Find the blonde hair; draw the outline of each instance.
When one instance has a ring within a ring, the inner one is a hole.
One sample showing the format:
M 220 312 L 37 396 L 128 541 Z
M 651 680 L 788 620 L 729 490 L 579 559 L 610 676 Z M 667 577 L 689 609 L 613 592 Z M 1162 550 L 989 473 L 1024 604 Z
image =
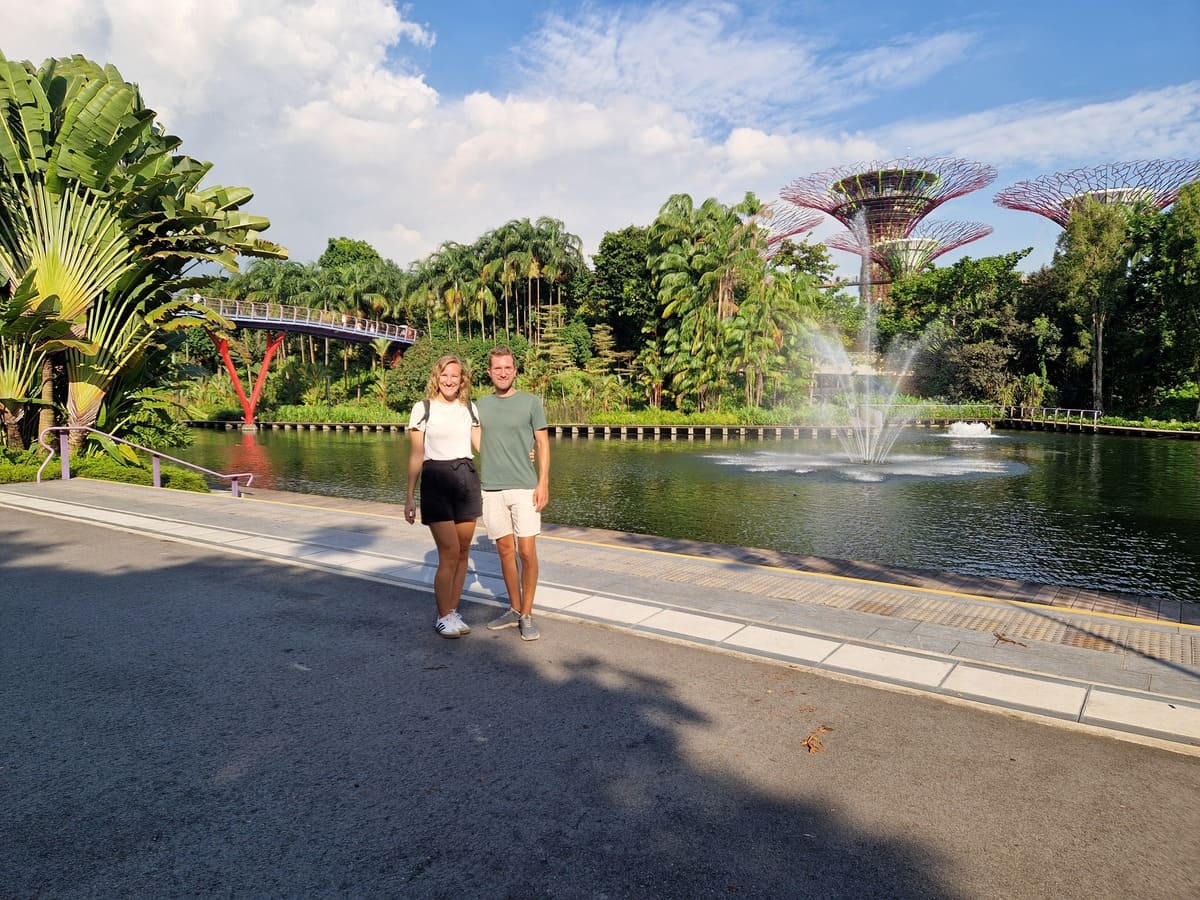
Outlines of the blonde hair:
M 460 367 L 461 381 L 455 401 L 466 404 L 470 399 L 471 383 L 470 374 L 464 362 L 457 355 L 449 354 L 438 359 L 433 366 L 427 386 L 425 399 L 433 399 L 440 396 L 439 381 L 441 375 L 449 365 L 456 364 Z

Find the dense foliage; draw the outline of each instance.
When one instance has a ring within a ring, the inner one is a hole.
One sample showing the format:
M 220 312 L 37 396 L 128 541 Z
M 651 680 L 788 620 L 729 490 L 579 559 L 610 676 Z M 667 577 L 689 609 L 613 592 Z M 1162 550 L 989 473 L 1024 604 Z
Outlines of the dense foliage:
M 785 242 L 766 254 L 767 212 L 751 194 L 733 206 L 678 194 L 668 199 L 652 223 L 605 234 L 590 268 L 579 261 L 577 240 L 552 219 L 512 221 L 467 245 L 449 244 L 404 271 L 360 241 L 336 238 L 316 265 L 262 260 L 211 289 L 234 297 L 276 299 L 422 326 L 424 336 L 400 358 L 393 347 L 348 345 L 297 337 L 277 363 L 262 406 L 262 417 L 390 421 L 381 404 L 402 418 L 424 388 L 428 368 L 441 353 L 458 352 L 473 366 L 480 391 L 487 348 L 498 341 L 513 345 L 523 363 L 525 387 L 541 393 L 556 421 L 609 423 L 623 421 L 779 422 L 809 416 L 821 363 L 812 338 L 822 334 L 854 350 L 866 308 L 857 295 L 833 280 L 833 266 L 823 245 Z M 1017 269 L 1029 249 L 927 269 L 895 282 L 877 304 L 876 355 L 902 344 L 917 346 L 904 390 L 925 400 L 1087 408 L 1141 417 L 1172 397 L 1195 412 L 1200 349 L 1197 246 L 1200 218 L 1196 186 L 1189 186 L 1169 212 L 1085 203 L 1061 238 L 1053 264 L 1027 275 Z M 191 417 L 233 416 L 237 405 L 215 373 L 204 390 L 189 391 Z M 241 334 L 246 361 L 261 355 L 261 334 Z M 211 351 L 192 342 L 191 353 L 216 373 Z
M 241 209 L 253 196 L 248 189 L 201 185 L 212 166 L 178 153 L 181 139 L 165 134 L 135 85 L 125 82 L 116 69 L 76 57 L 48 60 L 38 67 L 0 57 L 0 413 L 8 446 L 27 447 L 38 429 L 59 421 L 74 426 L 140 427 L 143 440 L 152 437 L 154 396 L 147 360 L 168 333 L 203 324 L 216 331 L 227 325 L 208 311 L 178 297 L 193 266 L 208 262 L 236 272 L 239 255 L 282 256 L 285 251 L 260 237 L 268 222 Z M 78 445 L 83 431 L 71 435 Z
M 557 218 L 513 219 L 468 243 L 448 242 L 423 259 L 401 267 L 362 240 L 336 236 L 315 263 L 291 262 L 259 236 L 267 221 L 241 212 L 250 191 L 199 186 L 209 167 L 176 153 L 180 141 L 161 133 L 139 95 L 113 71 L 74 57 L 34 67 L 0 60 L 0 406 L 10 447 L 28 446 L 39 408 L 51 419 L 102 426 L 154 447 L 184 440 L 183 419 L 240 418 L 239 403 L 204 331 L 228 336 L 247 383 L 255 378 L 265 343 L 264 332 L 232 328 L 201 307 L 183 319 L 191 293 L 306 307 L 416 327 L 422 336 L 411 348 L 389 343 L 356 344 L 291 334 L 275 359 L 257 410 L 261 420 L 404 421 L 438 355 L 453 351 L 466 359 L 478 392 L 486 389 L 486 352 L 496 342 L 512 345 L 522 365 L 522 385 L 544 396 L 551 419 L 564 422 L 703 421 L 715 424 L 797 421 L 811 415 L 824 365 L 815 338 L 842 345 L 869 363 L 902 344 L 917 348 L 903 389 L 922 400 L 1090 408 L 1136 421 L 1196 418 L 1200 375 L 1200 186 L 1189 185 L 1170 210 L 1082 202 L 1061 235 L 1052 264 L 1027 275 L 1017 269 L 1029 250 L 924 269 L 890 285 L 877 302 L 838 282 L 826 247 L 806 242 L 768 245 L 770 211 L 750 193 L 734 204 L 680 194 L 667 198 L 653 221 L 605 234 L 589 266 L 577 237 Z M 879 314 L 872 347 L 860 346 L 859 329 L 869 309 Z M 187 277 L 202 259 L 224 265 L 226 276 Z M 79 250 L 95 263 L 73 276 L 61 262 Z

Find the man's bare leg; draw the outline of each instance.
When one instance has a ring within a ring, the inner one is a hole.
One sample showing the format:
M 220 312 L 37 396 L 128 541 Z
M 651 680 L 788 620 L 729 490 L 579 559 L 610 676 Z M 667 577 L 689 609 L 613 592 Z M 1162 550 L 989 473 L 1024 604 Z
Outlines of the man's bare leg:
M 535 537 L 517 538 L 517 549 L 520 562 L 520 606 L 514 606 L 521 615 L 529 615 L 532 611 L 538 578 L 539 570 Z

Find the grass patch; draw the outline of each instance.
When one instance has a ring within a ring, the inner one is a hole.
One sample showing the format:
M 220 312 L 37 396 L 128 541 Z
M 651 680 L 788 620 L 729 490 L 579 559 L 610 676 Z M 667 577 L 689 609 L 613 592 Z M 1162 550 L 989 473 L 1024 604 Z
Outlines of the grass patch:
M 107 456 L 72 456 L 71 477 L 83 477 L 122 483 L 149 486 L 153 484 L 153 472 L 150 464 L 140 465 L 123 464 Z M 34 451 L 15 453 L 4 451 L 0 453 L 0 484 L 26 483 L 35 481 L 43 458 Z M 210 489 L 204 477 L 199 472 L 163 464 L 160 471 L 162 486 L 180 490 L 207 493 Z M 61 463 L 56 459 L 43 471 L 43 480 L 61 479 Z
M 290 423 L 369 424 L 406 424 L 410 415 L 406 412 L 402 413 L 382 404 L 362 404 L 329 406 L 321 405 L 288 405 L 280 406 L 258 417 L 259 422 Z

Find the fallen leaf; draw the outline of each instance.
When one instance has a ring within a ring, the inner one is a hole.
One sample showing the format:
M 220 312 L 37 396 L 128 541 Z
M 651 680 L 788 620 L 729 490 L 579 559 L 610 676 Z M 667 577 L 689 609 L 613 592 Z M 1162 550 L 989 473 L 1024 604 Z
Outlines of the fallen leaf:
M 807 748 L 810 753 L 816 753 L 824 751 L 823 745 L 819 738 L 821 734 L 832 731 L 832 727 L 828 726 L 822 725 L 801 742 L 801 745 Z
M 1019 641 L 1007 637 L 997 630 L 993 635 L 999 642 L 1012 644 L 1023 647 L 1028 648 L 1028 645 Z

